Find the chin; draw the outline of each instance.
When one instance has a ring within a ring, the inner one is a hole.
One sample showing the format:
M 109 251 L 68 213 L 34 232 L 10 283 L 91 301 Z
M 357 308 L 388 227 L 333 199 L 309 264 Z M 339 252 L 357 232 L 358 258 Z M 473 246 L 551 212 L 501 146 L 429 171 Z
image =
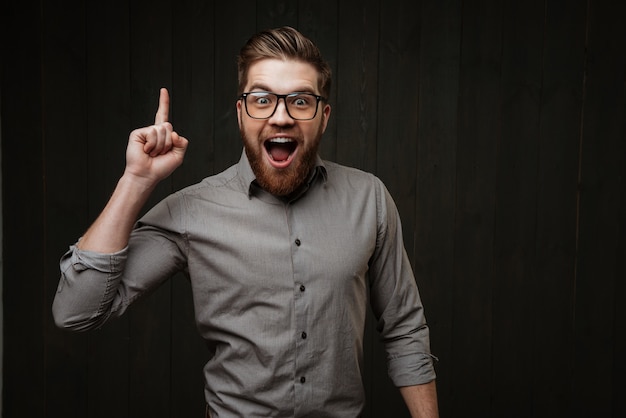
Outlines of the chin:
M 242 127 L 240 127 L 240 132 L 244 147 L 245 152 L 251 167 L 256 177 L 257 183 L 266 191 L 276 196 L 282 197 L 290 195 L 298 189 L 307 179 L 316 162 L 319 145 L 321 139 L 322 131 L 318 132 L 316 139 L 305 145 L 301 141 L 296 148 L 292 150 L 293 155 L 290 164 L 281 168 L 274 167 L 267 159 L 271 158 L 268 154 L 264 144 L 260 144 L 256 141 L 251 140 L 247 138 Z
M 317 147 L 306 150 L 299 155 L 292 161 L 290 165 L 284 168 L 274 168 L 266 159 L 267 157 L 262 150 L 253 149 L 244 140 L 246 154 L 259 185 L 266 191 L 276 196 L 282 197 L 290 195 L 298 189 L 306 180 L 315 164 L 317 152 Z

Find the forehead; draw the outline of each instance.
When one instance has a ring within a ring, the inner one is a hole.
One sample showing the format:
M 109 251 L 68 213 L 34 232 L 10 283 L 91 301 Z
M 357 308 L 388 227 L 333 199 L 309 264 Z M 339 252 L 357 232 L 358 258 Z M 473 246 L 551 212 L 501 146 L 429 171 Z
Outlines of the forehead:
M 252 64 L 248 70 L 247 84 L 245 90 L 260 89 L 266 90 L 281 94 L 297 91 L 313 92 L 319 94 L 318 87 L 318 73 L 313 65 L 301 61 L 291 60 L 269 59 L 262 59 Z

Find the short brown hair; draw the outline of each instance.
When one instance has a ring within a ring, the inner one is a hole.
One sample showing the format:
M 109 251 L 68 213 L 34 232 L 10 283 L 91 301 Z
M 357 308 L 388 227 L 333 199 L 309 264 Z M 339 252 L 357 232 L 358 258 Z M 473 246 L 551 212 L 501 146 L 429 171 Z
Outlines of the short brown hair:
M 309 39 L 292 27 L 285 26 L 260 32 L 251 37 L 241 49 L 237 60 L 238 70 L 238 95 L 242 94 L 247 82 L 248 68 L 255 62 L 262 59 L 291 59 L 301 61 L 313 65 L 318 72 L 318 82 L 321 95 L 328 98 L 330 93 L 331 81 L 331 72 L 329 64 L 324 60 L 318 47 Z

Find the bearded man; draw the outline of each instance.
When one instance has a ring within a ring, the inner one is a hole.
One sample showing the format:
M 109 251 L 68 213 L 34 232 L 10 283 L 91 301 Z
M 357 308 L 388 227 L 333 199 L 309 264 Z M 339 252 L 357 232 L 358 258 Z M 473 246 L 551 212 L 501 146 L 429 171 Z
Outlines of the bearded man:
M 209 349 L 205 372 L 206 417 L 359 417 L 366 403 L 362 384 L 364 328 L 368 301 L 373 309 L 386 350 L 389 374 L 414 417 L 437 418 L 435 376 L 423 306 L 403 244 L 400 221 L 395 204 L 382 182 L 372 174 L 320 159 L 318 147 L 332 111 L 328 101 L 332 75 L 317 46 L 293 28 L 284 27 L 255 34 L 243 47 L 239 56 L 239 97 L 235 104 L 244 149 L 238 164 L 167 197 L 137 221 L 138 214 L 156 185 L 181 165 L 188 143 L 168 122 L 169 92 L 162 88 L 154 125 L 131 132 L 127 149 L 126 167 L 109 202 L 94 223 L 61 259 L 61 277 L 52 310 L 59 327 L 78 331 L 101 327 L 108 319 L 121 316 L 133 302 L 179 272 L 184 272 L 191 282 L 197 326 Z

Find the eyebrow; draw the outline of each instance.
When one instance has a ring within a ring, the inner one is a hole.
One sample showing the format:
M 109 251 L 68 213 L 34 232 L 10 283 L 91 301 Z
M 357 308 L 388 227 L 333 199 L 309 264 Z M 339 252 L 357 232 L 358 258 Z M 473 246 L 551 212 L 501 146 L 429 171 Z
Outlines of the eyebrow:
M 258 89 L 260 91 L 275 93 L 266 85 L 262 84 L 254 84 L 252 85 L 251 85 L 248 91 L 254 91 Z M 286 94 L 297 92 L 300 93 L 310 93 L 315 95 L 319 94 L 312 89 L 308 88 L 304 88 L 300 89 L 297 89 L 292 91 Z

